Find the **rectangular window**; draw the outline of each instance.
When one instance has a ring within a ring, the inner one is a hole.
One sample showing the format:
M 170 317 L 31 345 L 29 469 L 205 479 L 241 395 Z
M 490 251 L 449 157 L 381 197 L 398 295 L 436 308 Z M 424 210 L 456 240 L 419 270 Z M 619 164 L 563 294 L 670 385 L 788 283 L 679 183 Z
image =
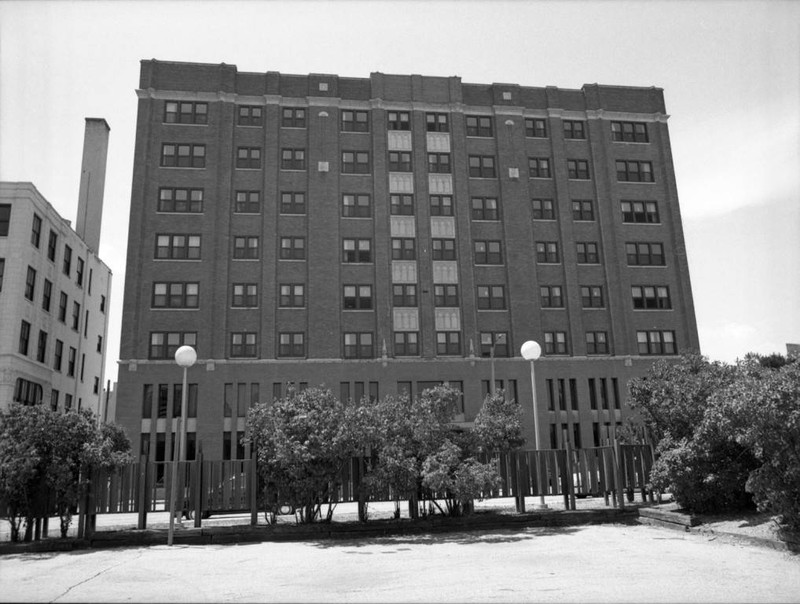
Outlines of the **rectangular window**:
M 26 357 L 28 353 L 29 342 L 30 338 L 31 324 L 23 319 L 21 322 L 18 352 Z
M 234 237 L 234 242 L 233 259 L 259 259 L 259 237 Z
M 369 115 L 367 111 L 345 110 L 341 110 L 341 130 L 347 132 L 369 132 Z
M 73 347 L 69 347 L 68 357 L 67 374 L 70 378 L 75 376 L 77 350 Z
M 342 217 L 368 218 L 372 216 L 370 194 L 342 194 Z
M 283 148 L 281 151 L 281 170 L 306 170 L 306 162 L 305 149 L 289 148 Z
M 306 260 L 306 246 L 305 237 L 280 237 L 279 259 L 284 260 Z
M 47 254 L 49 261 L 55 262 L 57 243 L 58 235 L 52 229 L 49 232 L 48 247 Z
M 305 307 L 304 284 L 280 284 L 279 287 L 280 294 L 279 299 L 279 307 L 284 308 L 300 308 Z
M 432 260 L 456 260 L 456 252 L 455 239 L 432 239 Z
M 37 351 L 37 361 L 42 363 L 46 363 L 46 355 L 47 347 L 48 333 L 40 329 L 39 333 Z
M 29 266 L 27 270 L 26 283 L 25 282 L 24 297 L 29 300 L 33 301 L 35 293 L 35 287 L 37 271 Z
M 152 308 L 198 308 L 199 304 L 199 283 L 171 282 L 154 282 L 153 287 Z
M 63 323 L 66 321 L 66 316 L 68 300 L 68 295 L 64 292 L 60 292 L 58 319 Z
M 564 305 L 561 286 L 540 286 L 540 299 L 542 308 L 563 308 Z
M 499 220 L 499 208 L 498 199 L 494 197 L 471 197 L 472 211 L 472 220 L 482 220 L 495 221 Z
M 181 188 L 161 187 L 159 193 L 157 211 L 167 213 L 203 213 L 204 189 L 200 188 Z
M 494 156 L 488 156 L 470 155 L 468 158 L 469 173 L 468 171 L 469 177 L 478 178 L 496 178 L 496 173 L 495 160 Z
M 40 246 L 42 221 L 41 217 L 34 213 L 32 223 L 31 239 L 31 243 L 37 250 Z
M 101 353 L 102 353 L 103 347 L 103 338 L 102 334 L 97 336 L 96 352 Z
M 466 135 L 476 137 L 493 137 L 492 120 L 490 116 L 466 116 Z
M 371 239 L 343 239 L 342 258 L 342 263 L 368 263 L 372 262 L 371 251 Z
M 617 181 L 622 182 L 654 182 L 654 177 L 652 167 L 652 163 L 649 161 L 625 160 L 616 160 Z
M 176 167 L 205 168 L 206 164 L 206 147 L 202 144 L 190 144 L 164 143 L 162 146 L 160 166 L 165 167 Z
M 655 330 L 651 331 L 637 331 L 637 339 L 638 351 L 640 355 L 672 355 L 677 354 L 677 350 L 674 331 L 660 331 Z
M 257 284 L 251 283 L 232 284 L 232 307 L 237 308 L 254 308 L 258 307 L 258 288 Z
M 2 291 L 3 281 L 5 269 L 5 258 L 0 258 L 0 292 Z
M 72 275 L 71 274 L 72 252 L 72 247 L 65 245 L 64 251 L 63 264 L 63 273 L 68 276 Z
M 571 409 L 575 411 L 579 410 L 578 398 L 577 389 L 577 380 L 574 378 L 569 378 L 569 384 L 571 405 Z M 579 444 L 576 443 L 576 447 L 579 448 Z M 576 432 L 579 434 L 579 431 Z
M 77 302 L 73 300 L 72 324 L 72 329 L 78 331 L 80 323 L 80 315 L 81 305 Z
M 536 242 L 536 251 L 537 263 L 558 263 L 559 259 L 558 242 Z
M 416 250 L 415 246 L 416 240 L 413 238 L 392 238 L 391 241 L 392 250 L 391 255 L 392 260 L 416 260 Z
M 490 285 L 485 286 L 479 285 L 477 288 L 477 304 L 478 310 L 502 310 L 506 308 L 505 289 L 502 285 Z
M 583 308 L 600 308 L 604 307 L 603 292 L 602 286 L 580 286 L 581 293 L 582 305 Z
M 293 108 L 283 107 L 281 114 L 281 126 L 285 128 L 306 128 L 306 108 Z
M 370 174 L 370 167 L 369 152 L 365 151 L 342 151 L 342 159 L 341 172 L 344 174 Z
M 505 358 L 509 356 L 509 350 L 507 332 L 482 332 L 479 334 L 480 342 L 480 353 L 481 357 L 501 357 Z
M 474 241 L 474 254 L 475 264 L 503 264 L 501 242 L 489 240 L 490 241 Z
M 460 332 L 454 331 L 441 331 L 436 333 L 436 354 L 440 356 L 446 356 L 461 355 L 461 336 Z
M 453 216 L 453 203 L 452 196 L 448 195 L 430 195 L 430 210 L 431 216 Z
M 237 147 L 236 166 L 237 169 L 261 169 L 261 158 L 262 156 L 260 147 Z
M 150 332 L 149 359 L 164 359 L 173 360 L 178 348 L 185 345 L 197 348 L 197 332 Z
M 394 356 L 419 356 L 419 332 L 394 332 Z
M 632 142 L 645 143 L 649 142 L 647 127 L 647 123 L 627 122 L 611 122 L 611 126 L 612 140 L 616 142 Z
M 198 234 L 156 234 L 156 240 L 155 259 L 186 260 L 199 260 L 201 257 L 201 236 Z
M 449 132 L 449 127 L 448 114 L 444 113 L 426 113 L 426 132 Z
M 414 284 L 393 284 L 393 307 L 417 307 L 417 286 Z
M 665 261 L 662 243 L 636 242 L 626 242 L 626 248 L 627 264 L 630 266 L 661 266 L 665 265 Z
M 656 310 L 660 310 L 671 309 L 671 301 L 668 286 L 631 286 L 633 309 Z
M 389 111 L 387 114 L 388 125 L 387 123 L 388 130 L 410 131 L 410 113 L 406 111 Z
M 577 259 L 578 264 L 599 264 L 599 259 L 598 244 L 595 242 L 580 242 L 576 243 Z
M 391 215 L 405 215 L 409 216 L 415 214 L 414 205 L 414 200 L 413 195 L 407 194 L 390 194 L 390 211 Z
M 389 157 L 388 168 L 390 172 L 412 172 L 412 157 L 410 152 L 398 151 L 389 151 Z
M 0 204 L 0 236 L 4 237 L 8 236 L 10 225 L 11 204 Z
M 235 197 L 234 212 L 236 213 L 259 214 L 261 210 L 261 198 L 260 191 L 242 191 L 235 191 Z
M 282 192 L 280 202 L 280 213 L 284 215 L 302 215 L 306 214 L 306 200 L 304 192 Z
M 204 102 L 174 101 L 165 101 L 164 123 L 197 124 L 208 124 L 208 105 Z
M 344 348 L 344 358 L 349 359 L 365 359 L 374 358 L 373 332 L 348 332 L 343 334 Z
M 105 312 L 106 301 L 106 297 L 102 294 L 100 297 L 100 312 L 104 314 Z
M 609 350 L 608 343 L 607 332 L 603 331 L 590 331 L 586 333 L 586 345 L 587 355 L 602 354 L 608 354 Z
M 572 200 L 573 218 L 574 221 L 594 221 L 593 200 Z
M 77 260 L 76 277 L 76 284 L 81 288 L 83 284 L 83 278 L 85 267 L 85 263 L 83 259 L 79 257 Z
M 261 126 L 263 123 L 263 108 L 259 106 L 253 106 L 241 105 L 238 106 L 237 119 L 237 124 L 241 126 Z
M 530 178 L 551 178 L 551 173 L 550 160 L 547 158 L 528 158 L 529 168 L 529 174 Z
M 51 411 L 57 411 L 58 409 L 59 400 L 60 392 L 54 388 L 51 391 L 50 407 Z
M 436 307 L 455 307 L 459 306 L 459 300 L 458 285 L 452 284 L 436 284 L 434 287 L 434 303 Z
M 586 139 L 585 130 L 585 125 L 583 121 L 564 120 L 563 123 L 564 139 Z
M 343 285 L 343 310 L 372 310 L 373 306 L 372 285 Z
M 256 333 L 252 332 L 235 332 L 231 334 L 231 340 L 230 356 L 233 358 L 257 358 L 256 339 Z
M 449 153 L 427 153 L 428 161 L 428 173 L 444 173 L 448 174 L 451 173 L 451 161 Z
M 560 331 L 555 331 L 553 332 L 544 332 L 544 339 L 545 343 L 544 350 L 545 354 L 552 355 L 567 355 L 566 332 Z
M 305 344 L 304 333 L 300 332 L 279 332 L 278 357 L 305 357 Z
M 657 201 L 632 201 L 622 200 L 621 205 L 622 219 L 623 223 L 632 223 L 655 224 L 660 223 Z
M 589 175 L 588 160 L 580 160 L 570 159 L 567 160 L 568 174 L 568 179 L 574 179 L 587 180 L 591 177 Z
M 546 120 L 543 118 L 525 118 L 525 136 L 531 138 L 546 138 L 547 136 Z
M 52 282 L 46 279 L 44 281 L 42 303 L 42 309 L 48 312 L 50 312 L 52 293 Z
M 534 220 L 555 220 L 555 210 L 554 201 L 551 199 L 532 199 L 532 215 Z

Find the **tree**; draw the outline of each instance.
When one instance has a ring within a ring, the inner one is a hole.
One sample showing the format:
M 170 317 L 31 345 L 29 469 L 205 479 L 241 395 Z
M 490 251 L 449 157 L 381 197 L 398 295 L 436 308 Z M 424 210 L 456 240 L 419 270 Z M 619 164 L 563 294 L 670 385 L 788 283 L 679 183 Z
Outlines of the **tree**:
M 487 395 L 481 408 L 475 419 L 473 428 L 481 450 L 492 453 L 505 453 L 516 449 L 524 445 L 525 441 L 522 429 L 522 409 L 515 399 L 506 399 L 504 390 L 498 390 L 493 394 Z

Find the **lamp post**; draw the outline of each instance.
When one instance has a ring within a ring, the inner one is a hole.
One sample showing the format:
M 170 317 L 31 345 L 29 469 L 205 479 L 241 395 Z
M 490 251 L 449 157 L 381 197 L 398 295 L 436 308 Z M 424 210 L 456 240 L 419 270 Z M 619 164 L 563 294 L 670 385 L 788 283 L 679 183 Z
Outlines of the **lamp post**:
M 179 440 L 179 453 L 177 462 L 173 454 L 170 505 L 170 517 L 168 537 L 168 545 L 172 546 L 175 520 L 175 508 L 178 495 L 178 462 L 186 460 L 186 436 L 187 402 L 187 369 L 196 363 L 197 357 L 196 351 L 190 346 L 182 346 L 175 352 L 175 362 L 183 368 L 183 378 L 181 394 L 181 414 L 179 418 L 176 433 Z
M 540 450 L 540 440 L 538 414 L 536 391 L 534 361 L 540 358 L 541 354 L 541 347 L 537 342 L 530 340 L 524 343 L 521 347 L 521 354 L 525 359 L 530 361 L 532 396 L 532 406 L 534 422 L 535 444 L 537 451 Z M 543 509 L 547 507 L 544 499 L 544 495 L 540 493 L 540 502 L 537 507 Z

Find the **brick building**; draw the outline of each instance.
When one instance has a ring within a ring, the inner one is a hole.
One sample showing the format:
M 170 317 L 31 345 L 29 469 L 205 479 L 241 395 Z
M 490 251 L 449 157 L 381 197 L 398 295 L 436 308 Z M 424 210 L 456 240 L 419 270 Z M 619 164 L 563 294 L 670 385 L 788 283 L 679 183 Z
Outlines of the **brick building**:
M 480 408 L 494 364 L 496 384 L 523 403 L 528 441 L 533 442 L 530 365 L 518 355 L 521 343 L 532 338 L 541 344 L 544 356 L 535 364 L 542 445 L 559 447 L 568 433 L 577 445 L 592 446 L 608 426 L 624 419 L 627 379 L 643 373 L 655 359 L 699 347 L 662 89 L 589 85 L 577 90 L 460 82 L 460 78 L 372 74 L 367 78 L 239 72 L 235 66 L 148 61 L 141 64 L 117 410 L 136 447 L 148 442 L 157 459 L 168 459 L 180 406 L 181 372 L 172 357 L 179 344 L 194 345 L 200 360 L 189 372 L 189 452 L 200 442 L 210 458 L 235 458 L 246 453 L 239 444 L 248 405 L 285 394 L 288 383 L 327 386 L 345 399 L 420 391 L 428 385 L 449 381 L 463 390 L 462 421 L 469 423 Z

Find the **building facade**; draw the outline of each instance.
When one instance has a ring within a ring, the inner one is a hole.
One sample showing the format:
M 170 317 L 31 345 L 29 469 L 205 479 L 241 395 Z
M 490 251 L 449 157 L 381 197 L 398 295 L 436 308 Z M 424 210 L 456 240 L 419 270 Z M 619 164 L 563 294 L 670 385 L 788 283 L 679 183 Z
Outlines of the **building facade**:
M 101 414 L 111 280 L 111 271 L 98 256 L 106 155 L 109 128 L 104 119 L 89 118 L 87 122 L 78 216 L 75 230 L 29 182 L 0 182 L 0 342 L 0 408 L 6 408 L 13 402 L 49 405 L 52 409 L 66 411 L 87 408 Z
M 490 377 L 523 405 L 528 443 L 534 442 L 530 364 L 519 356 L 524 341 L 539 341 L 544 354 L 536 364 L 536 397 L 542 446 L 561 447 L 567 434 L 575 445 L 591 446 L 630 412 L 625 405 L 627 380 L 644 373 L 654 360 L 699 347 L 662 89 L 589 85 L 577 90 L 507 84 L 466 84 L 458 78 L 372 73 L 369 78 L 239 72 L 235 66 L 149 61 L 141 65 L 116 417 L 137 447 L 169 460 L 180 403 L 182 373 L 172 358 L 179 345 L 194 345 L 200 360 L 189 371 L 189 452 L 201 444 L 208 458 L 237 458 L 247 454 L 240 442 L 249 405 L 285 394 L 287 386 L 324 385 L 346 399 L 419 391 L 445 381 L 463 390 L 461 421 L 472 422 L 490 388 Z

